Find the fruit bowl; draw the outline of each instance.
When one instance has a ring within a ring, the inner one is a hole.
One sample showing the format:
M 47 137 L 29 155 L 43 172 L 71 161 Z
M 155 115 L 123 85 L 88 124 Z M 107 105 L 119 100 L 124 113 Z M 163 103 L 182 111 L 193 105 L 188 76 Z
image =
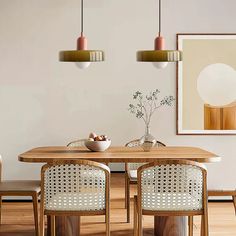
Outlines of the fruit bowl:
M 101 141 L 92 141 L 88 140 L 84 142 L 85 146 L 90 150 L 96 152 L 102 152 L 109 148 L 109 147 L 111 144 L 111 140 Z

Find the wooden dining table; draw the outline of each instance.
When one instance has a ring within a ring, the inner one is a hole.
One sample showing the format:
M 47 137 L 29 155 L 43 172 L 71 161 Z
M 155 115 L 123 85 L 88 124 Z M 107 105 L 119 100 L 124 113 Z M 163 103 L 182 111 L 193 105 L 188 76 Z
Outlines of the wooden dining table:
M 157 160 L 168 160 L 172 159 L 185 160 L 190 160 L 202 163 L 207 163 L 220 162 L 221 158 L 215 154 L 197 147 L 193 147 L 171 146 L 154 148 L 149 152 L 145 152 L 139 147 L 134 148 L 122 147 L 111 147 L 107 150 L 103 152 L 91 152 L 85 148 L 77 147 L 53 146 L 41 147 L 35 148 L 19 155 L 18 159 L 22 162 L 35 163 L 49 163 L 58 160 L 68 160 L 83 159 L 108 163 L 121 163 L 154 162 Z M 187 236 L 187 221 L 186 217 L 179 216 L 177 217 L 165 217 L 155 216 L 154 225 L 154 229 L 155 235 L 172 236 Z M 74 217 L 60 217 L 56 217 L 56 222 L 57 236 L 67 235 L 68 236 L 78 236 L 79 229 L 78 222 L 78 218 Z M 48 235 L 50 235 L 50 230 L 48 230 Z

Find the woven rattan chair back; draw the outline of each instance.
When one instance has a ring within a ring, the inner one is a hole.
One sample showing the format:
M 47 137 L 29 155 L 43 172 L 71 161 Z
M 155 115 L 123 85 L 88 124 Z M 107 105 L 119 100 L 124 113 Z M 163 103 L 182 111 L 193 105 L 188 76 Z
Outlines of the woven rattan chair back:
M 80 140 L 76 140 L 71 142 L 67 144 L 67 147 L 84 147 L 85 146 L 84 143 L 86 140 L 87 139 L 78 139 Z
M 145 164 L 146 163 L 125 163 L 125 206 L 127 209 L 127 221 L 129 224 L 130 220 L 130 184 L 136 184 L 137 182 L 137 169 L 141 166 Z M 137 140 L 133 140 L 125 144 L 127 145 L 124 146 L 131 148 L 137 147 L 142 145 L 141 144 L 140 139 L 135 139 Z M 166 146 L 165 144 L 159 141 L 157 141 L 155 145 L 155 147 L 161 147 Z
M 141 144 L 140 139 L 137 139 L 133 140 L 125 144 L 126 147 L 136 147 L 141 146 Z M 155 147 L 166 146 L 165 144 L 159 141 L 156 141 Z
M 138 169 L 138 184 L 139 194 L 141 197 L 142 209 L 146 210 L 155 211 L 198 211 L 203 209 L 203 194 L 206 189 L 204 189 L 204 175 L 206 174 L 206 170 L 201 166 L 197 163 L 186 161 L 169 161 L 167 162 L 161 162 L 157 164 L 152 163 L 145 165 Z
M 124 146 L 131 148 L 141 146 L 140 139 L 135 139 L 137 140 L 133 140 L 125 144 L 127 145 Z M 127 163 L 126 169 L 129 170 L 136 170 L 145 163 Z M 159 141 L 157 141 L 154 147 L 162 147 L 166 146 L 165 144 Z
M 51 216 L 59 215 L 105 215 L 109 218 L 109 196 L 110 174 L 109 168 L 105 165 L 91 161 L 83 160 L 69 160 L 65 161 L 57 161 L 53 163 L 44 165 L 41 172 L 42 184 L 42 191 L 41 200 L 42 204 L 41 213 L 41 221 L 43 221 L 43 215 L 53 215 Z M 109 227 L 107 224 L 107 235 L 109 235 Z M 44 223 L 41 226 L 41 231 L 43 231 Z
M 67 144 L 67 147 L 85 147 L 85 146 L 84 142 L 88 140 L 86 139 L 81 139 L 79 140 L 73 141 Z M 110 164 L 108 162 L 104 162 L 105 166 L 106 165 Z
M 134 235 L 143 236 L 142 227 L 142 215 L 169 216 L 189 216 L 189 235 L 192 236 L 192 220 L 194 215 L 202 215 L 202 222 L 201 235 L 205 236 L 209 236 L 208 226 L 207 193 L 207 172 L 204 165 L 196 162 L 184 160 L 170 160 L 166 161 L 158 161 L 154 163 L 145 164 L 138 169 L 138 194 L 134 199 Z

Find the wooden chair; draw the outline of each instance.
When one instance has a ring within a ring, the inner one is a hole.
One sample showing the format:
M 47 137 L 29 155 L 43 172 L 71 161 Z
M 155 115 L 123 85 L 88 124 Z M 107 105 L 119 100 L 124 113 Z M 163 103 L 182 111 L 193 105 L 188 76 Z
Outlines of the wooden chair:
M 83 160 L 69 160 L 65 161 L 56 161 L 53 163 L 47 164 L 42 167 L 41 175 L 42 181 L 42 186 L 40 218 L 40 235 L 44 236 L 44 215 L 50 216 L 51 220 L 50 224 L 51 226 L 51 235 L 55 236 L 55 216 L 82 216 L 105 215 L 106 219 L 106 236 L 110 236 L 110 198 L 109 194 L 110 188 L 110 171 L 108 167 L 102 164 L 91 161 Z
M 125 163 L 125 207 L 127 210 L 127 223 L 130 223 L 130 185 L 133 184 L 137 184 L 137 169 L 141 166 L 145 164 L 146 163 Z M 141 145 L 140 141 L 141 140 L 137 139 L 126 143 L 126 145 L 124 146 L 132 148 L 133 147 L 137 147 Z M 159 141 L 156 141 L 158 142 L 154 145 L 157 147 L 166 146 L 165 144 Z
M 170 160 L 168 161 L 159 161 L 141 166 L 138 170 L 138 194 L 134 199 L 134 235 L 142 236 L 142 215 L 165 216 L 187 216 L 192 217 L 196 215 L 201 215 L 202 219 L 201 236 L 208 236 L 208 222 L 207 179 L 207 172 L 204 165 L 192 161 L 178 160 Z
M 228 196 L 232 197 L 234 209 L 235 211 L 235 216 L 236 214 L 236 190 L 208 190 L 208 197 L 213 196 Z
M 208 197 L 215 196 L 219 197 L 222 196 L 231 196 L 233 201 L 233 203 L 235 214 L 236 216 L 236 190 L 208 190 Z M 189 220 L 189 224 L 190 230 L 189 235 L 192 236 L 193 236 L 193 220 L 192 216 Z
M 84 147 L 85 146 L 84 143 L 86 140 L 87 139 L 78 139 L 80 140 L 76 140 L 71 142 L 67 144 L 67 147 Z
M 67 147 L 85 147 L 84 142 L 88 139 L 78 139 L 80 140 L 76 140 L 71 142 L 67 144 Z M 104 162 L 104 164 L 108 166 L 110 164 L 108 162 Z
M 5 196 L 31 196 L 33 201 L 34 218 L 35 228 L 35 235 L 37 236 L 39 235 L 38 210 L 38 198 L 40 194 L 41 190 L 40 189 L 40 181 L 23 180 L 9 181 L 2 181 L 2 159 L 0 155 L 0 225 L 2 219 L 1 215 L 2 201 L 2 197 Z

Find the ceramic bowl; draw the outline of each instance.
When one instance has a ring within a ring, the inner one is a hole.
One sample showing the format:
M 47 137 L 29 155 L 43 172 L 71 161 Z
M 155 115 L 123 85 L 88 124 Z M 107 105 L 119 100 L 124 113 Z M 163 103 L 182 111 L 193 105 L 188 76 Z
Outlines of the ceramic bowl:
M 92 141 L 86 140 L 88 141 L 84 141 L 86 142 L 84 143 L 87 148 L 92 151 L 96 152 L 100 152 L 104 151 L 109 148 L 109 147 L 111 144 L 111 140 L 105 141 Z

